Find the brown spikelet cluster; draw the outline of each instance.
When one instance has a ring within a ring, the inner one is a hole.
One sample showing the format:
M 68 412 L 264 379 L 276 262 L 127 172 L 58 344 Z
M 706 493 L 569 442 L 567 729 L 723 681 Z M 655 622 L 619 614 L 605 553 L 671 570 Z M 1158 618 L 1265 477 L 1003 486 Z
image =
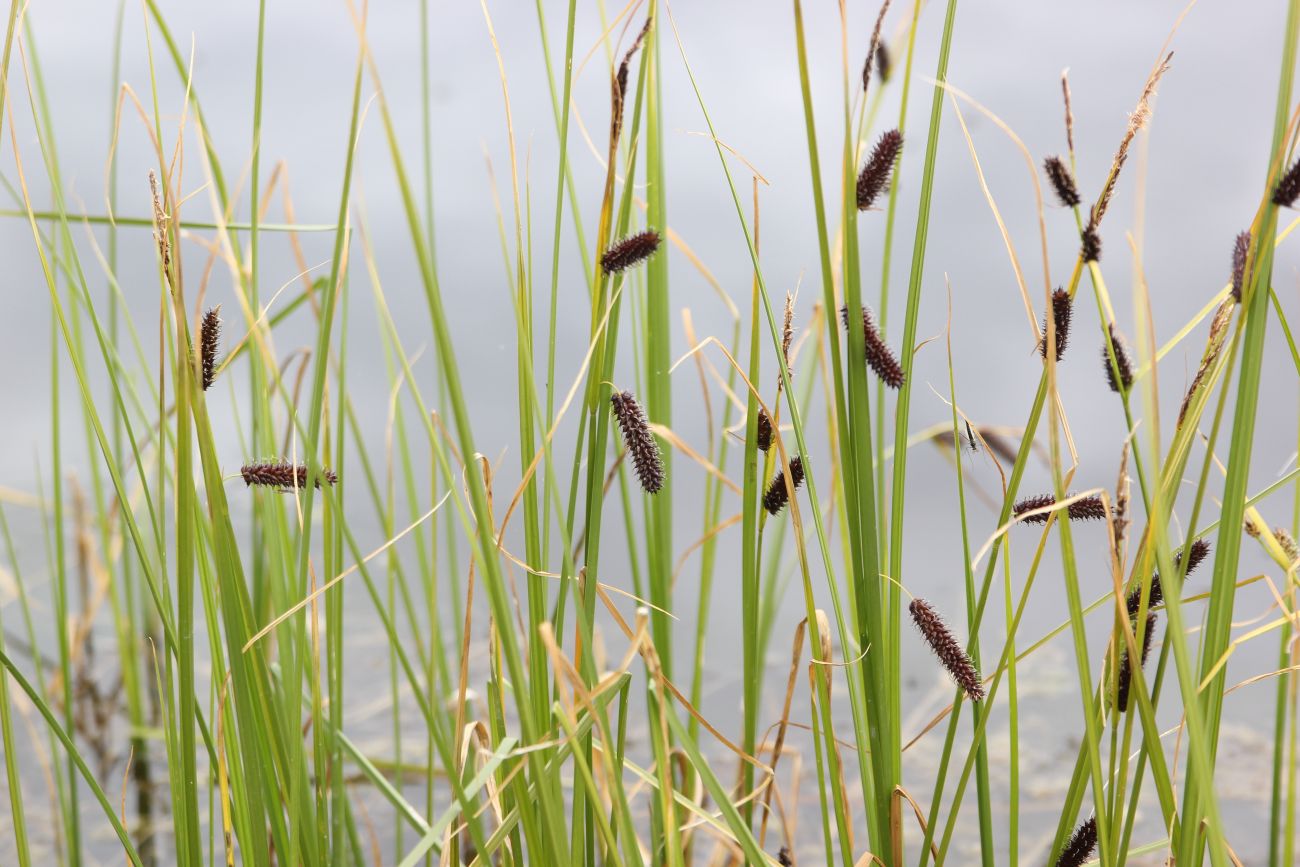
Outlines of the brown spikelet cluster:
M 790 351 L 793 340 L 794 295 L 787 291 L 784 312 L 781 350 L 782 348 L 782 358 L 787 370 L 787 375 L 792 376 L 793 372 L 790 366 Z
M 624 56 L 611 84 L 610 153 L 616 150 L 623 122 L 623 110 L 627 89 L 631 59 L 644 40 L 651 26 L 652 18 L 648 16 L 642 29 Z
M 657 443 L 650 429 L 645 413 L 630 391 L 614 392 L 611 398 L 611 404 L 620 428 L 626 450 L 631 459 L 640 484 L 647 493 L 653 494 L 661 490 L 665 479 L 663 460 Z
M 965 692 L 971 701 L 980 701 L 985 697 L 981 676 L 968 655 L 936 612 L 924 599 L 916 598 L 910 603 L 909 610 L 916 626 L 953 679 Z
M 1181 428 L 1194 399 L 1197 395 L 1210 371 L 1219 359 L 1227 337 L 1235 303 L 1226 299 L 1219 307 L 1211 324 L 1209 338 L 1196 374 L 1183 399 L 1178 418 L 1177 426 Z
M 905 379 L 905 373 L 891 350 L 881 336 L 874 322 L 874 318 L 869 309 L 864 306 L 862 310 L 863 334 L 866 362 L 882 381 L 889 387 L 896 389 L 901 387 Z M 847 306 L 841 306 L 841 318 L 847 330 L 848 324 Z
M 772 419 L 766 409 L 760 407 L 756 425 L 756 443 L 759 450 L 766 453 L 771 447 L 773 435 L 773 430 Z
M 1054 867 L 1082 867 L 1091 855 L 1097 844 L 1097 831 L 1096 818 L 1092 817 L 1077 827 L 1063 848 L 1056 862 Z
M 1300 159 L 1291 166 L 1278 182 L 1274 190 L 1273 203 L 1282 207 L 1293 207 L 1296 201 L 1300 196 Z
M 877 198 L 887 188 L 892 171 L 901 150 L 903 139 L 902 133 L 896 128 L 883 133 L 860 172 L 857 183 L 857 208 L 863 211 L 870 209 Z
M 1112 163 L 1112 167 L 1105 187 L 1094 208 L 1090 227 L 1095 228 L 1104 216 L 1113 195 L 1120 172 L 1126 161 L 1131 144 L 1137 134 L 1149 121 L 1151 112 L 1150 103 L 1160 80 L 1169 67 L 1173 55 L 1171 51 L 1153 70 L 1146 83 L 1135 110 L 1131 115 L 1123 137 Z
M 770 515 L 776 515 L 786 506 L 789 496 L 784 471 L 778 471 L 769 484 L 763 498 L 763 507 Z M 791 489 L 796 490 L 800 487 L 804 478 L 804 470 L 801 457 L 797 455 L 789 459 L 789 480 Z
M 1071 319 L 1072 307 L 1072 300 L 1068 292 L 1064 288 L 1059 288 L 1052 294 L 1052 316 L 1055 326 L 1055 357 L 1058 362 L 1062 359 L 1067 345 Z M 1047 356 L 1047 320 L 1045 314 L 1043 328 L 1044 336 L 1040 342 L 1039 349 L 1040 354 L 1045 360 Z
M 1081 255 L 1085 263 L 1099 261 L 1101 253 L 1101 238 L 1095 222 L 1090 222 L 1081 235 Z
M 661 241 L 659 233 L 653 229 L 648 229 L 642 232 L 626 237 L 615 242 L 602 254 L 601 263 L 603 270 L 608 274 L 619 272 L 639 264 L 651 257 L 658 249 Z
M 1242 299 L 1242 291 L 1252 233 L 1243 230 L 1235 239 L 1232 260 L 1231 282 L 1233 299 L 1239 303 Z
M 202 387 L 204 391 L 208 390 L 214 381 L 216 366 L 216 358 L 219 345 L 221 320 L 219 316 L 220 305 L 208 310 L 203 317 L 200 330 L 200 352 Z
M 882 83 L 886 83 L 890 78 L 892 70 L 892 58 L 888 48 L 887 43 L 882 42 L 877 46 L 876 63 L 876 69 Z
M 169 217 L 164 210 L 162 198 L 159 191 L 158 179 L 154 171 L 150 169 L 148 176 L 151 192 L 154 217 L 154 236 L 158 249 L 164 275 L 169 285 L 172 279 L 171 256 L 171 250 L 168 232 Z
M 1045 172 L 1061 204 L 1066 207 L 1075 207 L 1082 201 L 1074 178 L 1069 168 L 1060 157 L 1054 155 L 1046 158 L 1044 162 Z
M 1117 678 L 1116 708 L 1122 713 L 1127 711 L 1132 675 L 1131 662 L 1128 652 L 1124 650 Z M 1147 619 L 1141 647 L 1140 666 L 1144 668 L 1150 652 L 1157 623 L 1157 614 L 1149 613 Z
M 793 867 L 794 863 L 793 857 L 788 846 L 782 846 L 778 853 L 778 864 L 782 867 Z
M 1189 575 L 1205 560 L 1211 549 L 1210 543 L 1203 539 L 1197 539 L 1187 548 L 1188 555 L 1187 568 L 1183 576 Z M 1148 610 L 1163 603 L 1163 589 L 1159 573 L 1153 575 L 1148 598 Z M 1140 584 L 1131 591 L 1126 600 L 1126 606 L 1130 617 L 1136 617 L 1140 611 L 1142 586 Z M 1181 569 L 1183 550 L 1174 555 L 1174 564 L 1176 569 Z
M 1252 538 L 1258 539 L 1261 534 L 1261 528 L 1248 516 L 1243 519 L 1243 530 L 1245 534 Z
M 1133 381 L 1133 369 L 1127 348 L 1114 325 L 1110 323 L 1108 327 L 1115 358 L 1115 363 L 1112 367 L 1110 355 L 1105 345 L 1102 348 L 1103 364 L 1109 386 L 1112 391 L 1118 393 L 1122 390 L 1126 392 L 1131 389 Z M 1115 374 L 1118 367 L 1118 380 Z
M 302 488 L 307 486 L 308 468 L 304 465 L 295 465 L 282 460 L 254 462 L 241 467 L 241 475 L 247 486 L 257 485 L 283 489 Z M 330 485 L 336 484 L 338 475 L 331 469 L 322 469 L 315 486 L 319 489 L 322 481 Z
M 1281 527 L 1273 527 L 1273 534 L 1292 566 L 1300 559 L 1300 546 L 1297 546 L 1296 541 L 1288 531 Z
M 1073 154 L 1075 149 L 1073 132 L 1074 122 L 1071 93 L 1068 81 L 1068 70 L 1063 70 L 1061 76 L 1064 111 L 1064 119 L 1069 153 Z
M 1071 503 L 1066 508 L 1069 520 L 1104 520 L 1106 516 L 1105 504 L 1099 494 L 1094 494 Z M 1014 505 L 1014 515 L 1018 518 L 1028 512 L 1052 506 L 1057 500 L 1050 494 L 1041 494 L 1023 498 Z M 1028 524 L 1045 524 L 1052 512 L 1043 512 L 1025 517 L 1022 522 Z
M 870 80 L 873 64 L 885 49 L 881 41 L 881 33 L 885 16 L 892 0 L 884 0 L 875 23 L 862 73 L 862 80 L 864 97 L 869 88 Z M 882 70 L 882 80 L 888 76 Z

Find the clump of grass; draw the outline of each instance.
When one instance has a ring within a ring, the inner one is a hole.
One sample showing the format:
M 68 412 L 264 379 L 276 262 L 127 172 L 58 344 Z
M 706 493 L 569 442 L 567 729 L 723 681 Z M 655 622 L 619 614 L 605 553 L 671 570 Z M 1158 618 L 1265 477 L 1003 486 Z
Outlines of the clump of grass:
M 985 694 L 980 673 L 971 658 L 961 646 L 938 614 L 926 600 L 917 597 L 910 603 L 909 608 L 914 624 L 951 677 L 973 702 L 981 701 Z

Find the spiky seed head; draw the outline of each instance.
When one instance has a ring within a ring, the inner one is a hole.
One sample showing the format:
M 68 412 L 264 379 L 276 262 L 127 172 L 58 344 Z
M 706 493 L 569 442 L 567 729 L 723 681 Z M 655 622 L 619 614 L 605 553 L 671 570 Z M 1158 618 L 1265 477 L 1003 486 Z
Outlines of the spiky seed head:
M 876 65 L 877 71 L 882 83 L 886 83 L 889 79 L 892 71 L 892 59 L 887 44 L 882 41 L 877 45 L 876 54 Z
M 1106 507 L 1099 493 L 1082 498 L 1069 504 L 1065 510 L 1069 520 L 1103 520 L 1106 516 Z M 1014 516 L 1019 517 L 1026 513 L 1052 506 L 1057 500 L 1050 494 L 1041 494 L 1022 498 L 1014 507 Z M 1052 512 L 1042 512 L 1022 518 L 1022 523 L 1031 524 L 1045 524 Z
M 889 388 L 900 389 L 905 380 L 905 372 L 892 351 L 882 337 L 868 308 L 863 305 L 862 312 L 862 320 L 865 360 L 868 365 Z M 841 317 L 847 330 L 848 324 L 847 305 L 841 307 Z
M 963 690 L 971 701 L 981 701 L 985 694 L 980 674 L 970 657 L 958 642 L 942 619 L 926 600 L 918 597 L 910 603 L 909 610 L 915 625 L 949 674 Z
M 1059 288 L 1052 294 L 1052 316 L 1055 326 L 1056 351 L 1055 355 L 1057 362 L 1061 360 L 1067 346 L 1072 312 L 1072 299 L 1067 290 Z M 1045 360 L 1047 355 L 1047 318 L 1045 313 L 1043 328 L 1044 336 L 1040 342 L 1039 347 L 1040 354 Z
M 1073 176 L 1069 168 L 1059 156 L 1048 156 L 1044 162 L 1045 172 L 1061 204 L 1066 207 L 1075 207 L 1082 201 Z
M 1056 862 L 1055 867 L 1081 867 L 1088 859 L 1097 845 L 1097 827 L 1095 817 L 1091 817 L 1079 826 L 1075 830 L 1063 848 Z
M 779 470 L 769 484 L 763 498 L 764 509 L 770 514 L 774 516 L 780 512 L 788 502 L 790 492 L 787 488 L 785 472 Z M 796 455 L 789 460 L 789 474 L 790 488 L 797 491 L 804 478 L 804 470 L 801 457 Z
M 1184 577 L 1189 575 L 1206 559 L 1211 549 L 1210 541 L 1203 539 L 1196 539 L 1187 549 L 1187 567 L 1184 573 Z M 1163 590 L 1160 575 L 1156 572 L 1152 578 L 1148 599 L 1148 609 L 1155 608 L 1163 603 Z M 1126 603 L 1130 617 L 1136 617 L 1140 610 L 1142 588 L 1140 582 L 1128 595 Z M 1181 565 L 1185 551 L 1181 550 L 1174 555 L 1174 567 L 1181 571 Z
M 773 435 L 773 427 L 771 418 L 766 409 L 760 407 L 757 419 L 756 426 L 756 443 L 759 450 L 766 453 L 771 447 Z
M 882 134 L 860 173 L 857 182 L 857 209 L 864 211 L 870 209 L 875 201 L 888 185 L 893 168 L 901 150 L 903 139 L 902 133 L 896 128 Z
M 1283 207 L 1293 207 L 1296 201 L 1300 196 L 1300 160 L 1296 161 L 1287 171 L 1278 182 L 1275 188 L 1273 198 L 1274 204 Z
M 291 464 L 283 460 L 277 461 L 261 461 L 244 465 L 241 469 L 241 475 L 247 486 L 264 486 L 282 489 L 304 488 L 307 484 L 308 466 Z M 332 486 L 337 483 L 337 474 L 332 470 L 323 467 L 314 484 L 319 489 L 322 481 Z
M 1112 367 L 1110 355 L 1106 346 L 1102 347 L 1103 362 L 1108 384 L 1113 392 L 1120 393 L 1121 389 L 1126 392 L 1131 389 L 1133 381 L 1133 369 L 1127 348 L 1118 330 L 1113 323 L 1108 326 L 1110 337 L 1110 342 L 1113 347 L 1116 365 Z M 1117 380 L 1115 367 L 1118 367 L 1119 377 Z
M 658 444 L 650 430 L 644 411 L 629 391 L 614 392 L 611 398 L 611 406 L 618 422 L 625 446 L 639 481 L 646 492 L 652 494 L 661 490 L 665 479 L 664 465 Z
M 1121 664 L 1117 677 L 1116 707 L 1122 713 L 1127 711 L 1132 677 L 1131 661 L 1128 653 L 1125 649 L 1122 654 Z M 1142 640 L 1140 660 L 1140 665 L 1144 667 L 1150 652 L 1158 618 L 1155 613 L 1148 613 L 1145 629 Z
M 1085 263 L 1099 261 L 1101 252 L 1101 240 L 1098 228 L 1091 222 L 1085 229 L 1081 237 L 1081 254 Z
M 1231 279 L 1232 293 L 1233 299 L 1239 303 L 1242 299 L 1242 291 L 1251 240 L 1251 231 L 1243 231 L 1236 237 L 1233 250 Z
M 219 315 L 220 305 L 206 311 L 201 323 L 200 336 L 201 385 L 204 391 L 208 390 L 214 381 L 216 369 L 216 358 L 219 347 L 221 319 Z
M 648 229 L 642 232 L 618 240 L 605 251 L 601 258 L 602 269 L 608 274 L 619 272 L 644 262 L 656 252 L 660 245 L 660 235 L 655 229 Z

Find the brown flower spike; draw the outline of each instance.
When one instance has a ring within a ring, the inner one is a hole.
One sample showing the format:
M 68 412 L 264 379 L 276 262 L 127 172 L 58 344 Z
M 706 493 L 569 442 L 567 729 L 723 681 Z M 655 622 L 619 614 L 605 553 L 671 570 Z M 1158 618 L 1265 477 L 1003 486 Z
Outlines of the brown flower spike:
M 866 362 L 886 385 L 895 389 L 900 388 L 905 381 L 905 373 L 891 350 L 880 335 L 870 311 L 864 305 L 862 313 L 863 336 Z M 847 330 L 848 324 L 847 305 L 841 307 L 841 317 Z
M 619 272 L 644 262 L 656 252 L 660 245 L 660 236 L 655 229 L 648 229 L 614 242 L 604 253 L 601 258 L 602 269 L 608 274 Z
M 1090 222 L 1081 236 L 1081 254 L 1085 263 L 1099 261 L 1101 250 L 1101 240 L 1097 226 L 1095 222 Z
M 1239 303 L 1242 299 L 1242 291 L 1251 238 L 1251 231 L 1243 231 L 1235 239 L 1232 261 L 1231 283 L 1233 299 Z
M 200 332 L 200 352 L 202 387 L 204 391 L 208 390 L 214 381 L 216 369 L 216 357 L 219 345 L 221 319 L 219 318 L 220 305 L 206 312 L 202 320 Z
M 1058 362 L 1062 359 L 1068 340 L 1072 309 L 1072 300 L 1068 292 L 1060 287 L 1052 295 L 1052 315 L 1055 325 L 1055 357 Z M 1043 358 L 1047 358 L 1047 323 L 1045 314 L 1043 328 L 1044 335 L 1039 345 L 1039 351 Z
M 1193 542 L 1188 550 L 1188 564 L 1184 576 L 1190 575 L 1210 553 L 1211 545 L 1207 540 L 1199 539 Z M 1163 589 L 1159 573 L 1152 576 L 1148 601 L 1148 610 L 1163 603 Z M 1126 605 L 1130 617 L 1136 617 L 1140 610 L 1142 585 L 1138 584 L 1128 595 Z M 1175 570 L 1180 568 L 1184 552 L 1180 551 L 1174 555 Z
M 1077 828 L 1066 843 L 1056 862 L 1056 867 L 1081 867 L 1088 859 L 1097 845 L 1097 827 L 1095 817 L 1091 817 Z
M 665 477 L 663 461 L 658 445 L 650 429 L 644 412 L 630 391 L 615 392 L 611 397 L 611 404 L 619 425 L 627 451 L 643 489 L 652 495 L 662 489 Z
M 910 603 L 909 610 L 916 626 L 953 679 L 965 692 L 971 701 L 981 701 L 985 695 L 980 674 L 968 655 L 936 612 L 924 599 L 916 598 Z
M 1070 520 L 1101 520 L 1106 518 L 1105 505 L 1100 495 L 1090 495 L 1069 504 L 1066 510 Z M 1017 518 L 1025 513 L 1054 505 L 1057 501 L 1050 493 L 1022 498 L 1014 507 L 1014 513 Z M 1043 512 L 1023 518 L 1022 523 L 1031 524 L 1045 524 L 1051 512 Z
M 308 468 L 304 465 L 295 465 L 282 460 L 255 462 L 241 467 L 241 475 L 247 486 L 258 485 L 286 489 L 307 487 Z M 320 488 L 322 480 L 331 486 L 337 483 L 337 475 L 332 469 L 322 469 L 314 487 Z
M 1102 346 L 1102 352 L 1104 367 L 1109 387 L 1113 392 L 1120 393 L 1121 387 L 1125 393 L 1131 389 L 1133 381 L 1133 371 L 1127 348 L 1114 325 L 1110 324 L 1108 328 L 1110 336 L 1110 342 L 1114 349 L 1115 361 L 1114 368 L 1111 363 L 1111 358 L 1106 346 Z M 1115 368 L 1118 368 L 1119 377 L 1117 380 Z
M 857 183 L 857 209 L 864 211 L 871 208 L 875 200 L 887 188 L 892 170 L 900 152 L 903 142 L 902 134 L 897 128 L 883 133 L 861 171 Z
M 1274 204 L 1284 207 L 1292 207 L 1300 196 L 1300 159 L 1290 167 L 1277 184 L 1274 191 L 1273 200 Z
M 789 498 L 784 471 L 778 471 L 769 484 L 763 498 L 763 507 L 770 514 L 774 516 L 784 508 Z M 797 455 L 789 460 L 790 487 L 795 490 L 799 488 L 804 478 L 804 470 L 801 457 Z
M 759 450 L 766 453 L 771 447 L 773 435 L 773 427 L 771 418 L 766 409 L 760 408 L 758 415 L 756 426 L 756 443 Z
M 1066 207 L 1075 207 L 1082 201 L 1072 174 L 1062 159 L 1058 156 L 1048 156 L 1044 163 L 1045 172 L 1061 204 Z
M 1116 703 L 1118 710 L 1122 713 L 1127 711 L 1132 676 L 1131 663 L 1127 650 L 1124 650 L 1118 676 Z M 1149 613 L 1146 622 L 1146 626 L 1142 641 L 1140 660 L 1140 666 L 1144 667 L 1149 655 L 1158 618 L 1155 613 Z

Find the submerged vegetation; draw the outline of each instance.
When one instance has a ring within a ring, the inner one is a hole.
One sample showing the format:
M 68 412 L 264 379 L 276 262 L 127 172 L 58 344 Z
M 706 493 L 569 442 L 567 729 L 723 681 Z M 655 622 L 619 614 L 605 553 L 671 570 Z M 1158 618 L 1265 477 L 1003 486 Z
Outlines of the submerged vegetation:
M 355 864 L 590 865 L 1044 863 L 1240 863 L 1243 847 L 1294 865 L 1300 732 L 1297 588 L 1300 473 L 1294 461 L 1260 490 L 1253 444 L 1278 396 L 1260 393 L 1266 344 L 1283 346 L 1300 382 L 1300 357 L 1274 275 L 1274 253 L 1298 224 L 1300 111 L 1293 94 L 1300 0 L 1287 0 L 1271 141 L 1253 215 L 1241 214 L 1229 272 L 1183 290 L 1204 304 L 1167 344 L 1155 344 L 1157 307 L 1140 277 L 1131 290 L 1133 349 L 1121 336 L 1111 282 L 1141 245 L 1106 216 L 1172 64 L 1162 46 L 1103 176 L 1081 169 L 1066 78 L 1062 155 L 1031 154 L 1008 127 L 946 80 L 960 1 L 839 8 L 843 89 L 814 91 L 808 3 L 788 0 L 809 173 L 812 303 L 776 298 L 764 267 L 760 178 L 718 128 L 669 3 L 646 0 L 601 13 L 598 45 L 577 45 L 577 0 L 535 4 L 559 159 L 540 166 L 524 158 L 490 3 L 481 6 L 501 80 L 510 151 L 499 237 L 513 316 L 491 336 L 513 349 L 514 387 L 467 368 L 461 287 L 442 283 L 435 242 L 428 0 L 420 2 L 421 142 L 404 141 L 368 34 L 366 5 L 348 5 L 356 35 L 347 137 L 319 144 L 342 155 L 336 210 L 323 224 L 298 223 L 283 171 L 263 162 L 267 0 L 257 3 L 250 151 L 219 150 L 200 101 L 212 90 L 156 0 L 142 2 L 150 79 L 128 84 L 119 73 L 129 4 L 118 3 L 104 214 L 69 194 L 28 4 L 11 0 L 3 54 L 6 220 L 27 229 L 51 310 L 50 419 L 36 493 L 0 498 L 0 556 L 7 565 L 0 651 L 0 720 L 11 840 L 0 847 L 4 863 Z M 1023 363 L 1039 381 L 1014 429 L 977 422 L 962 409 L 951 336 L 964 322 L 928 323 L 948 345 L 942 424 L 917 431 L 922 294 L 943 292 L 926 265 L 941 124 L 953 117 L 975 158 L 962 108 L 989 116 L 1030 166 L 1044 275 L 1032 290 L 977 158 L 972 160 L 1011 257 L 1029 320 Z M 672 227 L 669 169 L 664 101 L 685 101 L 704 125 L 735 220 L 719 249 L 697 252 Z M 1272 689 L 1267 816 L 1248 829 L 1224 815 L 1224 704 L 1247 682 Z M 1050 648 L 1069 658 L 1051 725 L 1073 736 L 1047 826 L 1022 811 L 1022 792 L 1043 792 L 1021 761 L 1026 671 Z M 1125 425 L 1105 432 L 1113 462 L 1081 472 L 1061 373 L 1077 363 Z M 909 510 L 909 449 L 930 442 L 948 458 L 960 535 L 938 538 Z M 731 316 L 731 333 L 697 335 L 689 308 L 674 326 L 669 262 L 715 288 Z M 428 320 L 404 323 L 391 311 L 375 238 L 408 246 Z M 353 181 L 365 124 L 382 140 L 402 211 L 368 212 Z M 959 553 L 960 569 L 926 600 L 904 556 L 921 544 Z M 705 652 L 710 628 L 727 635 L 739 709 L 711 690 Z M 928 671 L 945 696 L 918 725 L 906 671 Z M 574 77 L 586 66 L 609 83 L 579 129 Z M 937 70 L 913 69 L 922 14 L 940 27 Z M 518 430 L 484 432 L 480 403 L 505 392 Z M 119 138 L 148 143 L 148 179 L 119 171 Z M 1242 680 L 1230 657 L 1264 641 L 1273 667 Z M 742 261 L 748 285 L 724 288 L 703 261 Z M 1169 353 L 1205 337 L 1186 391 Z M 1067 260 L 1049 267 L 1047 222 L 1069 225 Z M 600 161 L 601 184 L 574 172 L 583 135 Z M 1261 582 L 1271 594 L 1267 611 L 1244 610 L 1237 589 Z M 291 248 L 302 273 L 270 273 L 270 243 Z M 380 333 L 366 333 L 350 314 L 368 288 Z M 878 122 L 884 88 L 902 88 L 897 126 Z M 325 266 L 308 266 L 300 246 L 309 233 L 330 245 Z M 572 364 L 556 325 L 577 322 L 584 339 Z M 387 406 L 378 437 L 359 396 L 379 393 Z M 15 508 L 36 515 L 35 540 L 10 533 Z M 1052 488 L 1026 496 L 1021 483 L 1040 460 Z M 382 359 L 386 382 L 357 374 L 359 352 Z M 1268 572 L 1243 573 L 1243 544 L 1269 558 Z M 1288 490 L 1295 500 L 1290 531 L 1272 524 Z M 890 264 L 911 256 L 906 286 L 889 286 Z M 1175 424 L 1160 416 L 1162 392 L 1182 400 Z M 154 268 L 149 287 L 124 278 L 134 262 Z M 42 549 L 48 586 L 33 578 L 29 548 Z M 906 197 L 918 215 L 909 238 L 897 208 Z M 793 634 L 781 635 L 776 611 L 799 613 Z M 287 333 L 310 334 L 310 345 L 284 354 Z M 694 599 L 677 580 L 688 567 L 699 571 Z M 974 480 L 974 463 L 999 485 L 990 496 Z M 928 115 L 911 104 L 918 87 L 932 92 Z M 699 532 L 682 539 L 682 514 L 700 518 Z M 669 68 L 692 87 L 666 93 Z M 1119 476 L 1113 492 L 1081 479 Z M 1103 572 L 1079 551 L 1105 550 Z M 67 470 L 90 450 L 84 476 Z

